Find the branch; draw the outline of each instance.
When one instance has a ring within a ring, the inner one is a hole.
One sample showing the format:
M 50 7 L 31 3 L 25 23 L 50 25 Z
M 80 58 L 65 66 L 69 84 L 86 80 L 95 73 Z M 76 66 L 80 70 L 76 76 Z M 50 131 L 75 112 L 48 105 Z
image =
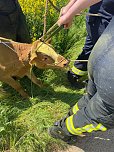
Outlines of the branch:
M 57 12 L 60 12 L 60 9 L 56 6 L 55 6 L 51 0 L 48 0 L 49 2 L 52 6 Z

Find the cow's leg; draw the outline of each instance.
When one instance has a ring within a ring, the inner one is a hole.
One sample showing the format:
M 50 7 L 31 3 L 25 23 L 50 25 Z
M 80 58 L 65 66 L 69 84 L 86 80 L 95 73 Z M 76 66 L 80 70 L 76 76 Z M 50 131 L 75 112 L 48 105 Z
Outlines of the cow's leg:
M 26 98 L 30 97 L 29 96 L 23 89 L 19 82 L 15 81 L 13 78 L 9 77 L 10 78 L 4 78 L 3 81 L 8 84 L 18 92 L 19 92 L 22 97 Z
M 43 87 L 43 85 L 42 81 L 37 79 L 38 78 L 34 75 L 33 71 L 31 75 L 29 71 L 27 74 L 26 72 L 26 75 L 32 82 L 40 87 Z

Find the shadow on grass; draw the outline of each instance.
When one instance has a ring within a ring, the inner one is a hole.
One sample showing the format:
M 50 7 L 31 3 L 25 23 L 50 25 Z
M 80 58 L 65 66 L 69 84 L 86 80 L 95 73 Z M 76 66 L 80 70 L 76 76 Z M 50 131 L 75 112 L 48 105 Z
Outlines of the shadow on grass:
M 30 107 L 31 105 L 36 103 L 41 102 L 44 100 L 46 101 L 47 100 L 54 103 L 57 100 L 61 100 L 61 101 L 66 103 L 70 105 L 74 104 L 81 98 L 82 94 L 81 92 L 80 94 L 80 89 L 72 88 L 68 82 L 67 78 L 66 77 L 66 73 L 60 72 L 57 76 L 58 79 L 54 78 L 48 85 L 47 83 L 47 87 L 41 88 L 40 88 L 34 84 L 27 78 L 26 77 L 20 80 L 20 82 L 24 89 L 26 88 L 26 92 L 30 95 L 28 96 L 35 98 L 35 103 L 32 103 L 31 100 L 27 99 L 23 99 L 15 90 L 6 84 L 3 83 L 2 88 L 7 92 L 5 96 L 3 95 L 0 99 L 1 101 L 3 98 L 3 102 L 7 102 L 5 103 L 8 104 L 8 105 L 16 107 L 16 105 L 19 109 L 23 109 L 23 110 Z M 60 86 L 60 89 L 57 91 L 54 90 L 55 87 L 57 87 Z M 67 89 L 66 91 L 62 90 L 61 86 L 63 86 Z M 54 86 L 52 85 L 53 83 L 54 85 Z M 8 92 L 8 97 L 7 95 Z M 56 74 L 58 74 L 57 72 Z
M 31 88 L 29 90 L 27 87 L 27 92 L 29 92 L 29 96 L 31 93 L 35 99 L 35 103 L 42 102 L 44 100 L 46 101 L 47 100 L 54 103 L 57 100 L 61 100 L 61 101 L 66 103 L 70 105 L 74 104 L 76 102 L 81 98 L 82 94 L 79 89 L 75 90 L 71 89 L 70 87 L 68 88 L 69 92 L 63 91 L 65 90 L 54 91 L 54 89 L 50 86 L 43 88 L 39 88 L 35 85 L 33 83 L 32 90 L 32 94 L 31 91 L 30 92 Z M 4 89 L 5 87 L 6 95 L 3 95 L 0 99 L 2 101 L 3 105 L 4 103 L 11 106 L 11 107 L 15 106 L 13 107 L 18 107 L 19 109 L 23 109 L 23 110 L 30 107 L 31 105 L 32 107 L 32 102 L 28 99 L 23 99 L 14 89 L 9 86 L 5 84 L 3 87 Z
M 23 88 L 26 88 L 26 92 L 33 98 L 28 99 L 24 99 L 12 88 L 6 84 L 3 83 L 2 87 L 6 92 L 6 94 L 4 95 L 0 95 L 0 105 L 7 108 L 10 112 L 6 113 L 9 115 L 7 117 L 11 120 L 17 119 L 15 118 L 18 117 L 19 114 L 28 109 L 34 105 L 41 102 L 47 102 L 54 103 L 58 100 L 71 106 L 72 106 L 81 98 L 83 91 L 80 91 L 80 89 L 74 89 L 70 86 L 66 77 L 66 73 L 63 73 L 61 70 L 59 73 L 57 72 L 55 77 L 48 83 L 47 87 L 43 88 L 40 88 L 31 82 L 28 78 L 24 78 L 20 80 L 21 85 L 22 83 Z M 14 112 L 14 113 L 12 112 L 13 110 Z M 56 89 L 57 87 L 57 91 Z

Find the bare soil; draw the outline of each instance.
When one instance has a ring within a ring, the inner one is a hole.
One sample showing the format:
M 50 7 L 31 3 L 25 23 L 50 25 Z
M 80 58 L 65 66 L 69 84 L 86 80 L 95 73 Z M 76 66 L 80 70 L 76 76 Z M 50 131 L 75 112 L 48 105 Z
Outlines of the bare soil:
M 66 150 L 58 151 L 61 152 L 85 152 L 83 150 L 75 146 L 68 146 L 70 147 Z

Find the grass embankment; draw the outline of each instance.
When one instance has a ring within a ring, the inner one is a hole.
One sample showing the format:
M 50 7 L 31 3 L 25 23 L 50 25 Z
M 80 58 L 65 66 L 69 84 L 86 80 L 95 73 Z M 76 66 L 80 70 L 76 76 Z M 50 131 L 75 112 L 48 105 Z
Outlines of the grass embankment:
M 44 82 L 48 84 L 48 87 L 43 89 L 39 88 L 33 84 L 31 87 L 31 82 L 26 78 L 24 78 L 21 82 L 24 87 L 26 87 L 30 95 L 32 91 L 33 98 L 29 100 L 22 100 L 22 98 L 17 94 L 15 90 L 6 85 L 1 86 L 8 92 L 8 96 L 7 94 L 3 95 L 1 95 L 0 100 L 0 152 L 5 151 L 10 149 L 11 152 L 18 152 L 16 151 L 23 152 L 50 152 L 58 149 L 65 146 L 61 141 L 55 140 L 53 139 L 49 136 L 47 131 L 49 126 L 51 126 L 54 122 L 55 121 L 59 119 L 66 114 L 70 106 L 77 102 L 80 97 L 82 96 L 83 90 L 73 90 L 70 86 L 67 80 L 65 71 L 59 71 L 58 71 L 49 70 L 40 72 L 40 78 L 44 80 Z M 38 71 L 36 70 L 35 72 L 37 76 L 38 75 Z
M 0 85 L 0 88 L 4 88 L 7 92 L 6 94 L 0 94 L 0 152 L 42 152 L 51 152 L 56 151 L 60 148 L 67 146 L 63 142 L 54 139 L 49 136 L 47 130 L 55 121 L 59 119 L 66 114 L 71 105 L 77 102 L 80 97 L 81 97 L 83 93 L 83 89 L 78 90 L 71 88 L 66 77 L 66 71 L 54 70 L 46 70 L 42 71 L 37 69 L 34 69 L 35 74 L 47 84 L 47 88 L 40 88 L 33 84 L 31 84 L 31 81 L 26 78 L 20 80 L 23 86 L 32 97 L 28 100 L 23 100 L 12 88 L 7 85 L 3 84 Z M 70 30 L 61 32 L 54 37 L 53 36 L 52 43 L 53 45 L 60 54 L 62 54 L 68 58 L 73 59 L 79 54 L 83 45 L 84 41 L 83 37 L 85 36 L 85 22 L 83 17 L 79 17 L 81 18 L 76 20 L 75 19 L 74 24 Z M 41 25 L 36 23 L 39 19 L 41 23 L 41 21 L 38 17 L 38 11 L 42 11 L 37 9 L 36 8 L 34 12 L 32 8 L 37 6 L 32 4 L 28 3 L 33 0 L 26 1 L 26 6 L 23 0 L 19 1 L 23 1 L 23 5 L 29 8 L 24 12 L 27 14 L 27 18 L 31 32 L 31 36 L 34 40 L 42 34 L 41 29 L 42 31 L 43 21 Z M 51 15 L 51 19 L 47 27 L 51 27 L 52 23 L 51 21 L 55 22 L 56 18 Z M 36 26 L 40 25 L 39 28 Z M 74 63 L 72 61 L 71 65 Z M 27 13 L 28 10 L 28 15 Z

